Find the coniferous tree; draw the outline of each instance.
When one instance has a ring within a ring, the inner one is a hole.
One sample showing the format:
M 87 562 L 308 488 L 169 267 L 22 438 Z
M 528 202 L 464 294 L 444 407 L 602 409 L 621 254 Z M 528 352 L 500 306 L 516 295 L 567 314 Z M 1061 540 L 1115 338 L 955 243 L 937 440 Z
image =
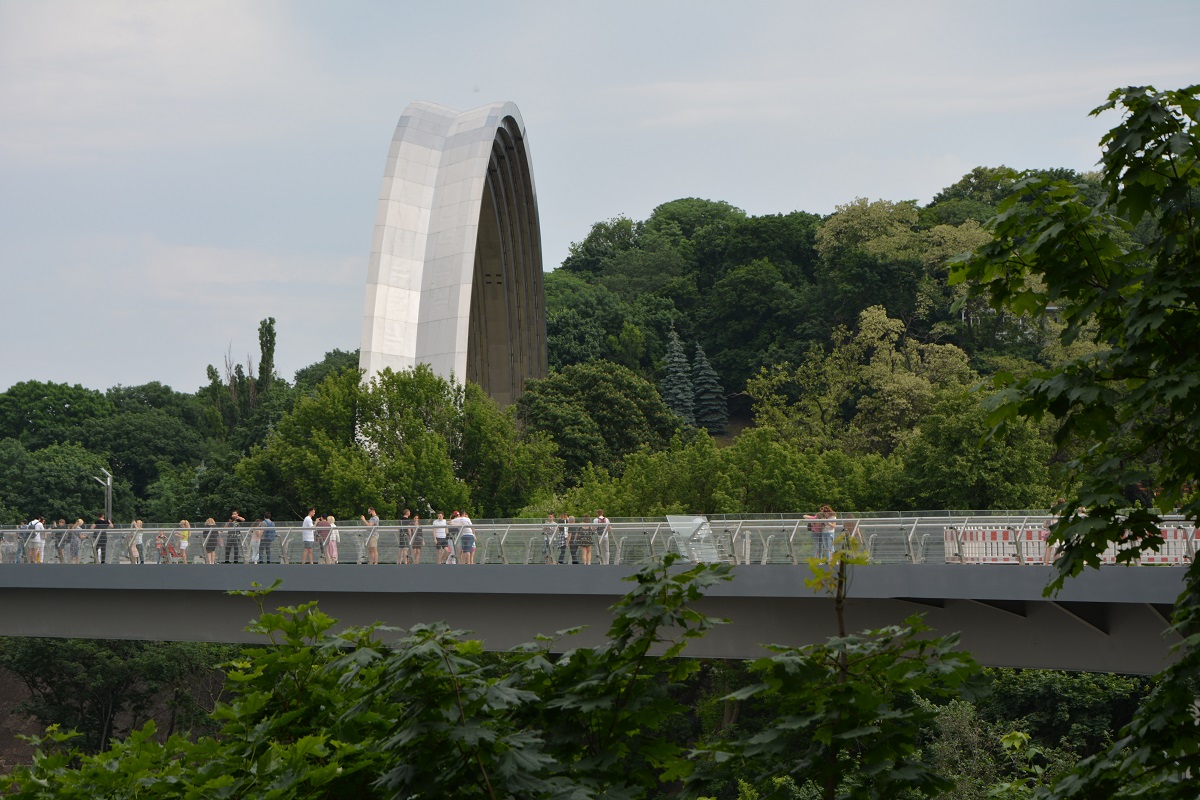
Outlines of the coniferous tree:
M 720 435 L 726 432 L 728 420 L 728 405 L 724 389 L 715 371 L 709 363 L 702 347 L 697 343 L 692 369 L 693 407 L 696 427 L 704 427 L 711 435 Z
M 676 332 L 672 329 L 669 334 L 666 356 L 666 371 L 660 387 L 664 403 L 688 424 L 692 426 L 696 425 L 693 411 L 694 395 L 691 371 L 683 346 Z

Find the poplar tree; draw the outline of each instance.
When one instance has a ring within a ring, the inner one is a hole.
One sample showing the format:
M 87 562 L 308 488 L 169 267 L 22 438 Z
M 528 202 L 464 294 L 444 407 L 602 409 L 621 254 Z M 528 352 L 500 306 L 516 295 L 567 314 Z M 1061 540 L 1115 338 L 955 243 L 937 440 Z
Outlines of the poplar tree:
M 690 367 L 682 343 L 673 328 L 669 333 L 666 355 L 666 372 L 659 387 L 665 404 L 689 425 L 695 426 L 694 407 L 694 393 Z
M 693 407 L 696 426 L 705 428 L 711 435 L 723 435 L 726 431 L 728 420 L 728 407 L 724 389 L 715 371 L 711 366 L 702 347 L 697 343 L 692 369 Z

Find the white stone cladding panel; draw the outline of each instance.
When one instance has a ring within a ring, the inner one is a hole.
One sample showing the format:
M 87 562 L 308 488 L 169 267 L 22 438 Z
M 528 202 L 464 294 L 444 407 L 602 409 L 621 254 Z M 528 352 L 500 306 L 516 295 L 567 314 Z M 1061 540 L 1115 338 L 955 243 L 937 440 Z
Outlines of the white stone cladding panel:
M 542 292 L 540 234 L 523 121 L 512 103 L 497 103 L 463 112 L 429 103 L 413 103 L 402 114 L 388 152 L 371 248 L 360 363 L 368 380 L 383 367 L 405 368 L 427 362 L 440 375 L 466 379 L 469 348 L 482 347 L 472 358 L 472 369 L 485 371 L 477 379 L 497 385 L 511 403 L 512 387 L 545 373 L 544 296 Z M 504 272 L 507 284 L 524 281 L 533 284 L 522 289 L 508 288 L 510 301 L 524 304 L 515 317 L 523 328 L 518 330 L 494 299 L 472 303 L 477 264 L 490 273 Z M 521 198 L 516 205 L 492 210 L 481 220 L 487 181 L 501 181 L 507 196 Z M 505 148 L 504 158 L 518 157 L 520 169 L 487 172 L 497 142 Z M 479 315 L 480 329 L 471 343 L 472 311 Z M 516 229 L 522 237 L 518 246 L 509 239 Z M 480 224 L 488 226 L 484 240 L 480 241 Z

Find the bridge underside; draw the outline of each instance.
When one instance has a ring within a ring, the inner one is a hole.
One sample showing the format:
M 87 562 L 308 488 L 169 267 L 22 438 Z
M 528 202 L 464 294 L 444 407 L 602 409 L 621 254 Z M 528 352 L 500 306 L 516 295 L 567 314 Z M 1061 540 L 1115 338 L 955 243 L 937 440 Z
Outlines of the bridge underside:
M 0 635 L 248 642 L 262 641 L 242 630 L 257 611 L 251 600 L 223 593 L 283 578 L 285 588 L 272 595 L 268 608 L 318 600 L 323 611 L 349 624 L 380 622 L 401 628 L 442 619 L 453 627 L 474 631 L 492 649 L 506 649 L 542 634 L 582 625 L 589 627 L 563 647 L 598 644 L 612 616 L 608 609 L 628 588 L 629 567 L 480 566 L 443 568 L 432 565 L 360 567 L 241 566 L 0 566 L 0 599 L 12 612 L 0 616 Z M 919 611 L 938 634 L 961 631 L 963 647 L 985 665 L 1150 674 L 1169 664 L 1171 639 L 1164 636 L 1171 602 L 1182 587 L 1182 569 L 1167 567 L 1101 570 L 1078 577 L 1053 601 L 1040 596 L 1050 570 L 1004 566 L 882 565 L 856 568 L 847 609 L 848 624 L 856 630 L 894 624 Z M 801 645 L 835 635 L 832 601 L 805 588 L 806 567 L 736 567 L 734 581 L 711 590 L 698 607 L 705 613 L 732 620 L 687 648 L 690 656 L 750 659 L 765 654 L 761 644 Z

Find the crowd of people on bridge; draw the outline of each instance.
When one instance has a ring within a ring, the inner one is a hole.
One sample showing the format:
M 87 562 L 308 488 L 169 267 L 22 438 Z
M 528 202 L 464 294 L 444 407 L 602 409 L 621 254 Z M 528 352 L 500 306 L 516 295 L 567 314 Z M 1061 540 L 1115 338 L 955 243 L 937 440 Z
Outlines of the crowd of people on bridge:
M 597 509 L 595 515 L 590 521 L 585 517 L 579 520 L 573 515 L 557 515 L 554 511 L 549 514 L 543 528 L 543 547 L 542 554 L 544 563 L 571 564 L 589 565 L 593 563 L 593 551 L 596 545 L 611 529 L 611 523 L 605 515 L 603 509 Z
M 195 525 L 185 518 L 172 527 L 151 529 L 148 541 L 141 518 L 133 520 L 128 528 L 118 528 L 102 513 L 88 526 L 82 518 L 69 525 L 61 518 L 48 526 L 41 515 L 0 536 L 0 560 L 4 563 L 56 563 L 207 564 L 287 564 L 297 559 L 300 565 L 337 564 L 347 557 L 353 563 L 380 565 L 381 540 L 386 540 L 389 557 L 395 545 L 395 565 L 419 565 L 429 545 L 434 549 L 432 564 L 475 564 L 477 545 L 474 523 L 465 511 L 433 512 L 434 518 L 427 522 L 407 507 L 394 524 L 382 525 L 375 507 L 368 508 L 350 538 L 352 550 L 346 554 L 342 532 L 335 517 L 310 506 L 298 526 L 278 527 L 269 511 L 251 522 L 234 508 L 222 524 L 210 517 Z M 602 508 L 591 516 L 550 513 L 543 524 L 541 556 L 544 564 L 592 565 L 598 556 L 604 564 L 612 528 Z M 830 505 L 823 505 L 816 514 L 805 514 L 816 558 L 830 558 L 839 521 Z M 845 523 L 845 531 L 853 536 L 853 523 Z M 115 553 L 109 543 L 116 542 Z
M 333 514 L 322 514 L 310 507 L 298 527 L 277 527 L 269 511 L 251 523 L 234 508 L 223 524 L 210 517 L 195 526 L 185 518 L 178 525 L 153 531 L 153 541 L 146 541 L 143 521 L 135 518 L 127 528 L 119 529 L 102 513 L 88 526 L 82 518 L 69 525 L 61 518 L 48 527 L 44 516 L 36 516 L 0 536 L 0 563 L 51 563 L 45 548 L 52 547 L 53 562 L 68 564 L 90 563 L 227 564 L 287 564 L 298 549 L 301 564 L 340 564 L 342 533 Z M 429 523 L 423 524 L 420 517 L 406 507 L 396 525 L 382 526 L 375 507 L 359 517 L 366 531 L 357 531 L 354 563 L 380 564 L 380 538 L 386 536 L 396 545 L 396 565 L 420 564 L 429 535 L 437 564 L 475 564 L 476 540 L 474 524 L 466 511 L 454 510 L 448 520 L 440 510 Z M 111 552 L 110 540 L 120 536 L 120 552 Z

